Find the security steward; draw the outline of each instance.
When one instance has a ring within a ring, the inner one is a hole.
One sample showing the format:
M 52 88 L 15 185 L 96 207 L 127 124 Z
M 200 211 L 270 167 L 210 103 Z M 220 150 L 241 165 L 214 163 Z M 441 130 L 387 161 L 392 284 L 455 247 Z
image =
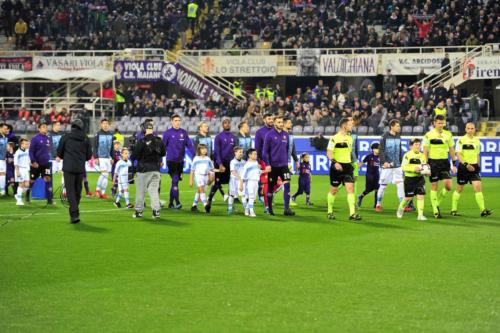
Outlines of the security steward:
M 142 140 L 138 141 L 132 154 L 133 159 L 137 161 L 136 194 L 134 218 L 141 218 L 143 214 L 146 190 L 149 194 L 151 203 L 151 207 L 153 211 L 152 219 L 160 219 L 159 187 L 161 175 L 160 170 L 162 163 L 162 158 L 166 155 L 166 150 L 161 139 L 153 134 L 153 126 L 152 122 L 142 123 L 141 128 L 146 134 Z
M 69 204 L 70 223 L 80 223 L 79 206 L 80 201 L 86 161 L 90 160 L 92 156 L 92 150 L 90 141 L 84 131 L 84 124 L 82 120 L 78 118 L 71 123 L 71 132 L 63 136 L 60 141 L 57 150 L 57 157 L 65 161 L 62 166 L 67 197 Z

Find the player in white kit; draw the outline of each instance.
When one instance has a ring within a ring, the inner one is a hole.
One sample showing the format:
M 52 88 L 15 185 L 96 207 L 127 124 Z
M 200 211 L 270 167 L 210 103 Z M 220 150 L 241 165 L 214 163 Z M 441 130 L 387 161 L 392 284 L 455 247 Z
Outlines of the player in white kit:
M 196 149 L 197 155 L 193 160 L 191 167 L 190 177 L 190 181 L 189 183 L 191 188 L 195 184 L 197 189 L 191 210 L 193 212 L 197 212 L 198 210 L 197 206 L 200 199 L 206 209 L 207 204 L 206 191 L 206 186 L 211 184 L 213 180 L 214 165 L 212 160 L 207 156 L 208 152 L 207 146 L 203 144 L 199 144 Z
M 228 215 L 231 215 L 233 212 L 233 204 L 236 197 L 237 199 L 241 192 L 239 192 L 239 184 L 242 170 L 246 162 L 243 158 L 243 148 L 238 146 L 233 149 L 235 157 L 230 163 L 230 178 L 229 187 L 228 210 Z
M 134 207 L 130 202 L 129 197 L 129 169 L 132 165 L 129 159 L 129 151 L 126 147 L 121 150 L 121 159 L 116 163 L 113 182 L 117 184 L 117 191 L 115 200 L 114 204 L 117 208 L 121 208 L 121 204 L 120 201 L 122 196 L 125 198 L 126 208 L 130 209 Z
M 24 193 L 29 189 L 30 183 L 30 166 L 31 162 L 29 154 L 29 140 L 22 138 L 20 141 L 20 147 L 14 155 L 15 176 L 15 180 L 18 184 L 17 193 L 15 197 L 16 199 L 16 205 L 21 206 L 25 204 L 22 199 Z
M 241 191 L 245 193 L 245 202 L 247 202 L 245 209 L 245 216 L 256 217 L 253 207 L 254 207 L 254 203 L 258 193 L 259 182 L 261 171 L 259 165 L 257 161 L 257 153 L 255 149 L 249 149 L 247 152 L 247 161 L 243 168 L 241 172 L 240 184 L 239 186 Z

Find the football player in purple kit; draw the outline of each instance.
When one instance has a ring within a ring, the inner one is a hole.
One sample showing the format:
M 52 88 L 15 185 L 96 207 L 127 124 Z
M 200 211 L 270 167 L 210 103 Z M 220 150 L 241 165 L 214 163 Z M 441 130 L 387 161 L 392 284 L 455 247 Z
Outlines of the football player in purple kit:
M 47 124 L 41 122 L 38 126 L 39 133 L 32 138 L 29 147 L 29 154 L 31 163 L 30 174 L 30 190 L 27 191 L 26 196 L 27 201 L 29 202 L 30 191 L 37 178 L 42 177 L 45 183 L 45 188 L 47 199 L 47 204 L 52 205 L 53 203 L 52 175 L 50 162 L 51 158 L 50 140 L 48 136 L 48 129 Z
M 309 161 L 310 157 L 308 153 L 302 153 L 300 157 L 300 162 L 298 170 L 299 176 L 298 184 L 299 186 L 297 191 L 291 198 L 292 202 L 295 203 L 297 196 L 302 195 L 304 192 L 306 195 L 306 205 L 314 205 L 310 202 L 311 180 L 311 166 Z
M 111 190 L 112 196 L 115 197 L 117 193 L 118 183 L 119 182 L 115 182 L 115 173 L 116 165 L 121 159 L 121 152 L 122 148 L 120 142 L 116 139 L 113 143 L 113 147 L 111 153 L 112 162 L 111 173 L 111 178 L 113 182 Z
M 274 118 L 274 129 L 268 132 L 265 137 L 262 152 L 263 161 L 267 164 L 265 170 L 268 174 L 269 188 L 273 189 L 280 177 L 284 185 L 284 215 L 288 216 L 292 216 L 296 214 L 289 208 L 290 200 L 290 183 L 291 175 L 288 164 L 289 139 L 288 134 L 284 129 L 284 123 L 282 115 Z M 274 215 L 272 205 L 273 193 L 268 190 L 268 196 L 269 214 Z
M 374 190 L 374 208 L 376 207 L 377 201 L 377 193 L 379 186 L 379 171 L 380 167 L 379 154 L 379 143 L 375 141 L 371 146 L 372 153 L 367 155 L 363 158 L 362 162 L 359 162 L 359 168 L 366 163 L 367 167 L 365 179 L 365 190 L 358 196 L 357 201 L 357 208 L 361 207 L 362 201 L 365 196 Z
M 258 161 L 262 171 L 260 178 L 260 183 L 261 189 L 259 189 L 260 196 L 264 198 L 264 202 L 266 209 L 267 213 L 269 209 L 268 200 L 268 191 L 269 187 L 268 180 L 268 175 L 265 171 L 266 165 L 264 161 L 263 162 L 262 151 L 265 137 L 269 131 L 273 130 L 273 123 L 274 121 L 272 113 L 266 113 L 263 117 L 264 125 L 256 132 L 255 137 L 255 150 L 257 151 Z
M 208 199 L 208 202 L 205 208 L 207 213 L 209 213 L 211 209 L 211 203 L 216 192 L 221 188 L 223 184 L 228 184 L 230 179 L 230 163 L 234 156 L 234 147 L 239 145 L 239 138 L 231 132 L 231 123 L 230 119 L 226 118 L 222 121 L 223 131 L 216 135 L 214 142 L 214 148 L 215 168 L 219 170 L 215 175 L 215 183 L 212 185 Z
M 181 117 L 175 113 L 171 118 L 172 127 L 163 133 L 163 143 L 166 149 L 166 157 L 168 172 L 172 179 L 171 190 L 170 188 L 169 208 L 174 208 L 178 209 L 182 208 L 179 196 L 179 181 L 182 180 L 182 176 L 184 165 L 184 159 L 186 148 L 191 152 L 192 156 L 195 156 L 195 150 L 186 130 L 181 128 Z

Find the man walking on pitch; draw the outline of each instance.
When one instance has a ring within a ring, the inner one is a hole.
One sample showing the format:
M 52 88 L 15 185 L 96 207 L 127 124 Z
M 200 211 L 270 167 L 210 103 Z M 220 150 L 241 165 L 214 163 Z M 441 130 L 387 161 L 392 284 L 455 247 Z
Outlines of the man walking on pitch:
M 479 138 L 475 136 L 476 129 L 474 123 L 470 122 L 466 124 L 466 135 L 458 139 L 455 150 L 457 154 L 457 158 L 459 162 L 457 177 L 457 185 L 452 197 L 452 204 L 451 215 L 455 216 L 459 216 L 458 209 L 458 205 L 463 188 L 467 183 L 471 183 L 474 189 L 476 202 L 481 212 L 481 217 L 485 217 L 492 214 L 491 210 L 485 208 L 484 197 L 481 188 L 480 165 L 480 143 Z
M 7 151 L 8 137 L 9 129 L 6 124 L 0 122 L 0 196 L 5 195 L 6 181 L 7 168 L 6 157 Z
M 330 169 L 330 190 L 327 197 L 328 209 L 328 219 L 334 220 L 333 208 L 339 185 L 344 184 L 347 194 L 347 198 L 350 214 L 349 220 L 357 221 L 362 219 L 356 212 L 355 207 L 354 180 L 352 160 L 352 138 L 350 134 L 353 124 L 352 120 L 348 118 L 342 118 L 339 123 L 340 131 L 330 139 L 327 149 L 327 154 L 328 158 L 331 162 Z
M 104 199 L 108 199 L 108 196 L 105 194 L 107 186 L 109 173 L 111 172 L 111 166 L 112 160 L 111 153 L 113 142 L 113 134 L 109 130 L 109 121 L 105 118 L 100 121 L 101 130 L 95 135 L 94 144 L 95 145 L 94 152 L 97 158 L 97 163 L 99 166 L 99 170 L 100 174 L 97 182 L 95 195 L 99 198 Z
M 381 167 L 380 174 L 380 179 L 379 181 L 380 185 L 377 194 L 377 199 L 376 212 L 382 212 L 382 201 L 387 184 L 395 184 L 397 187 L 397 194 L 400 202 L 405 196 L 404 192 L 403 173 L 401 168 L 401 164 L 403 153 L 401 143 L 400 131 L 401 129 L 400 122 L 394 119 L 389 122 L 390 130 L 382 136 L 379 147 L 379 158 Z
M 268 182 L 268 174 L 264 171 L 266 167 L 262 154 L 264 141 L 265 137 L 269 131 L 273 130 L 273 117 L 271 113 L 266 113 L 263 117 L 264 125 L 256 132 L 255 137 L 255 149 L 257 153 L 259 164 L 261 168 L 262 172 L 260 178 L 260 182 L 259 182 L 261 189 L 259 189 L 259 193 L 261 193 L 261 198 L 263 198 L 267 213 L 269 209 L 268 200 L 269 185 Z
M 42 177 L 45 183 L 45 188 L 47 199 L 47 204 L 52 205 L 53 203 L 52 174 L 50 161 L 51 157 L 50 150 L 50 141 L 48 135 L 48 129 L 46 124 L 40 123 L 38 126 L 39 133 L 32 138 L 30 143 L 29 152 L 31 164 L 30 173 L 30 190 L 38 178 Z M 30 191 L 26 193 L 27 201 L 29 201 Z
M 238 146 L 238 139 L 235 135 L 231 133 L 231 121 L 227 118 L 222 121 L 223 131 L 216 136 L 214 142 L 214 147 L 215 169 L 219 170 L 215 175 L 215 182 L 212 186 L 209 195 L 208 202 L 205 208 L 206 212 L 210 213 L 213 198 L 216 192 L 221 188 L 223 184 L 228 184 L 230 179 L 230 164 L 234 157 L 234 147 Z
M 290 184 L 291 174 L 288 166 L 289 148 L 289 138 L 288 134 L 284 129 L 283 117 L 279 116 L 274 119 L 274 129 L 268 132 L 264 140 L 264 144 L 262 150 L 262 154 L 263 160 L 266 165 L 265 171 L 268 173 L 269 187 L 272 190 L 280 177 L 284 186 L 284 216 L 292 216 L 296 214 L 289 208 L 290 200 Z M 268 190 L 268 196 L 269 214 L 274 215 L 272 206 L 273 196 L 272 192 Z
M 85 169 L 85 162 L 91 159 L 92 155 L 92 150 L 90 142 L 84 131 L 84 124 L 82 120 L 77 118 L 71 123 L 71 132 L 63 136 L 60 141 L 57 150 L 57 156 L 64 160 L 62 168 L 65 180 L 66 192 L 69 204 L 70 223 L 76 223 L 80 222 L 79 208 L 79 204 L 81 197 L 82 185 Z
M 442 218 L 439 206 L 441 202 L 451 190 L 452 182 L 450 171 L 450 163 L 448 155 L 450 155 L 452 162 L 451 168 L 453 173 L 457 172 L 455 165 L 456 160 L 452 132 L 444 130 L 445 122 L 445 116 L 439 115 L 434 118 L 434 129 L 425 134 L 423 140 L 424 153 L 431 169 L 430 182 L 431 180 L 431 191 L 430 195 L 433 212 L 435 218 Z M 441 179 L 444 183 L 444 187 L 438 194 L 438 183 Z
M 52 168 L 52 176 L 59 172 L 62 173 L 63 160 L 57 156 L 57 150 L 60 141 L 62 137 L 62 133 L 60 131 L 60 123 L 61 122 L 57 121 L 52 124 L 52 130 L 49 134 L 50 144 L 51 148 Z M 64 181 L 64 177 L 61 177 L 61 183 L 63 194 L 66 197 L 66 191 Z
M 182 208 L 179 196 L 179 182 L 182 178 L 186 148 L 190 151 L 193 157 L 195 156 L 195 150 L 186 130 L 181 128 L 181 119 L 179 115 L 175 114 L 171 118 L 172 127 L 163 133 L 163 143 L 166 149 L 166 158 L 169 175 L 172 179 L 169 202 L 169 208 L 174 208 L 178 209 Z

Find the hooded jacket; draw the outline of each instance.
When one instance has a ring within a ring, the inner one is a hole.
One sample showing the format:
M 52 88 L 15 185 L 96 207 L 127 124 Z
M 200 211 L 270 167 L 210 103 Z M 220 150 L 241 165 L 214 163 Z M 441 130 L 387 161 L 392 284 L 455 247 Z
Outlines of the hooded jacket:
M 63 172 L 78 173 L 85 173 L 85 162 L 91 159 L 92 155 L 92 150 L 90 140 L 83 131 L 83 130 L 78 127 L 73 125 L 70 133 L 63 136 L 60 141 L 57 150 L 57 156 L 64 160 L 63 167 Z

